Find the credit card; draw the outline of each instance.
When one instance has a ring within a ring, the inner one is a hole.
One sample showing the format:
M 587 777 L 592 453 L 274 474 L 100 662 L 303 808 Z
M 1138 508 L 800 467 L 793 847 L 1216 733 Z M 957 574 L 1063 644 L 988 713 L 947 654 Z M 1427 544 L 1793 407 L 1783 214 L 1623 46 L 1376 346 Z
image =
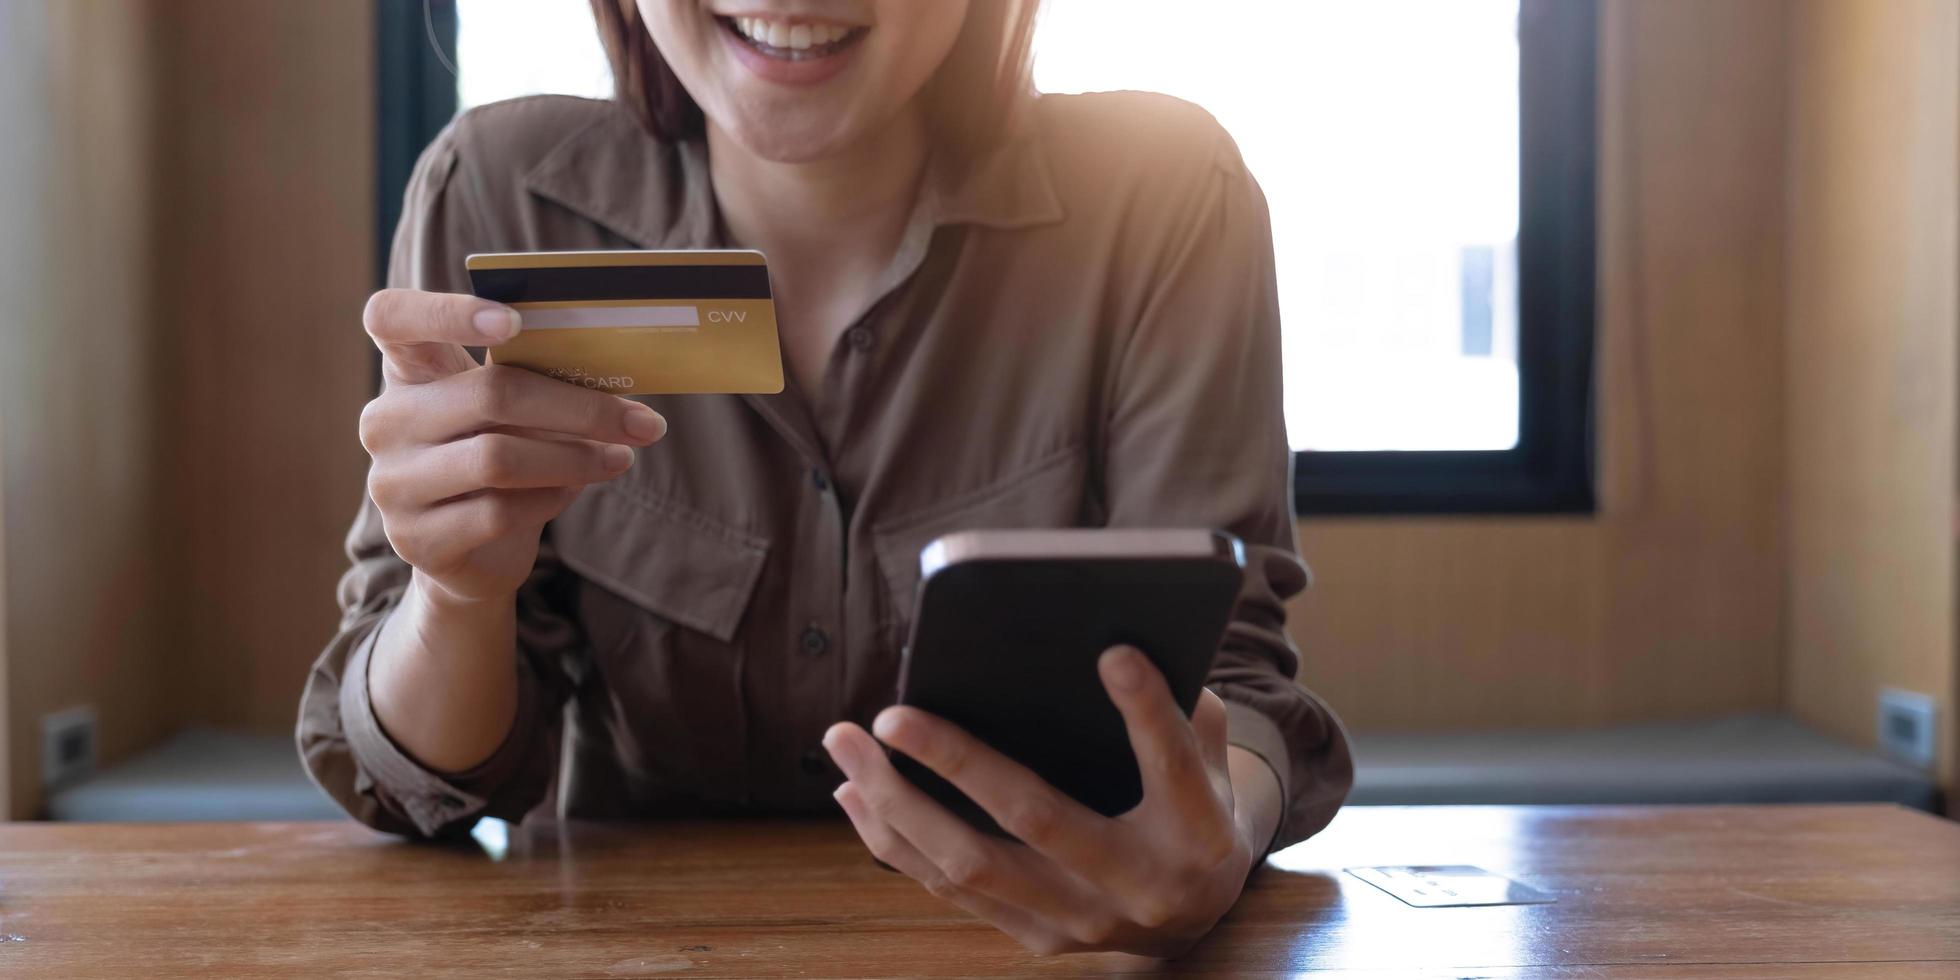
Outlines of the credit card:
M 528 369 L 574 384 L 618 394 L 777 393 L 784 387 L 781 352 L 766 260 L 760 252 L 745 250 L 490 253 L 468 255 L 466 265 L 474 295 L 511 306 L 520 313 L 522 328 L 514 339 L 488 350 L 489 361 Z
M 1473 866 L 1394 866 L 1345 868 L 1346 872 L 1367 882 L 1415 908 L 1536 904 L 1549 904 L 1558 901 L 1555 896 Z

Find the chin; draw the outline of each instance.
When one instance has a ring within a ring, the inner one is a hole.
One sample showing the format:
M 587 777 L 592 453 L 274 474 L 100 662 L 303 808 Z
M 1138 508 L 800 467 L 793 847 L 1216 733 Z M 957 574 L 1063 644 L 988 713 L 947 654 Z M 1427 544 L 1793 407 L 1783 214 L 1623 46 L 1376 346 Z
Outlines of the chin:
M 759 158 L 778 163 L 807 163 L 835 155 L 853 142 L 853 134 L 827 121 L 806 122 L 800 125 L 752 119 L 740 119 L 717 123 L 734 141 Z

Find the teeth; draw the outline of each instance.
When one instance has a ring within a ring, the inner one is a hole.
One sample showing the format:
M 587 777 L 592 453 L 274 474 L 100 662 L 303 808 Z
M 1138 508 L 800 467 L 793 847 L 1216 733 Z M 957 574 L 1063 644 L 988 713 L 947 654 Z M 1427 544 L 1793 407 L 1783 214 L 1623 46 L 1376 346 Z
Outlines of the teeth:
M 791 24 L 759 17 L 733 17 L 732 22 L 738 33 L 757 43 L 786 50 L 801 51 L 834 43 L 850 35 L 851 29 L 843 25 L 816 23 Z

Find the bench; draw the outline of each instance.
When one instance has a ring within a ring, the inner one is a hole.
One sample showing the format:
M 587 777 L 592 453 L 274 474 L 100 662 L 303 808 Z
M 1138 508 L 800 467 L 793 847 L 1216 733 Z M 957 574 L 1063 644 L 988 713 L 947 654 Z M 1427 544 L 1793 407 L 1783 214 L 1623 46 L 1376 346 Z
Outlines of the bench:
M 1816 732 L 1781 715 L 1745 715 L 1710 720 L 1651 723 L 1588 730 L 1506 731 L 1462 733 L 1357 733 L 1352 737 L 1357 769 L 1351 803 L 1365 805 L 1414 804 L 1642 804 L 1889 802 L 1934 812 L 1939 803 L 1937 786 L 1930 776 Z

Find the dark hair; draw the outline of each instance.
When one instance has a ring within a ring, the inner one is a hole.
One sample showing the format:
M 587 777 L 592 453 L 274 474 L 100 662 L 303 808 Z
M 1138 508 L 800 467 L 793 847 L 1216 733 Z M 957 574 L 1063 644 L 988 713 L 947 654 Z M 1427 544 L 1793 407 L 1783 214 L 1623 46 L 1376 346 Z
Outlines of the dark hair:
M 1016 112 L 1031 91 L 1032 37 L 1038 0 L 972 0 L 953 48 L 923 92 L 935 138 L 959 152 L 974 152 L 996 143 L 1012 126 Z M 659 52 L 631 0 L 590 0 L 615 81 L 616 97 L 655 137 L 671 142 L 701 136 L 705 125 L 703 113 Z

